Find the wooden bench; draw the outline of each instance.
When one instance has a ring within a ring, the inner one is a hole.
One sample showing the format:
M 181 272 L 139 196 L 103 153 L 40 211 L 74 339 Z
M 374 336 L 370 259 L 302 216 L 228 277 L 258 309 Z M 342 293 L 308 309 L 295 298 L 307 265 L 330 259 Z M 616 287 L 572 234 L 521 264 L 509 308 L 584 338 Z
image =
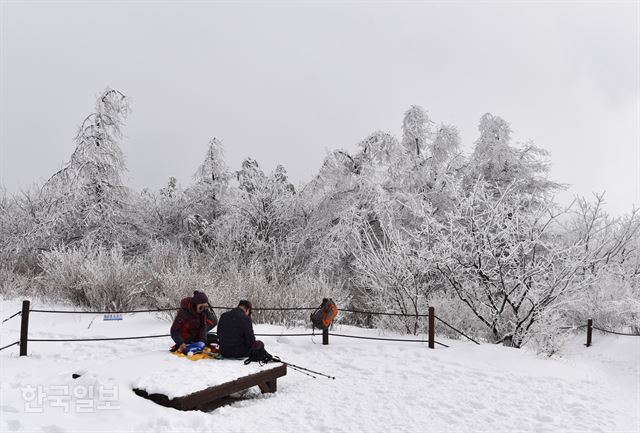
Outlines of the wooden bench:
M 208 411 L 237 400 L 229 397 L 231 394 L 245 390 L 257 385 L 263 394 L 276 392 L 277 388 L 277 378 L 285 376 L 287 371 L 285 363 L 280 366 L 239 378 L 235 380 L 217 385 L 183 396 L 177 397 L 170 399 L 165 394 L 148 394 L 145 390 L 134 388 L 133 390 L 137 395 L 151 400 L 160 405 L 186 411 L 191 410 L 197 410 Z

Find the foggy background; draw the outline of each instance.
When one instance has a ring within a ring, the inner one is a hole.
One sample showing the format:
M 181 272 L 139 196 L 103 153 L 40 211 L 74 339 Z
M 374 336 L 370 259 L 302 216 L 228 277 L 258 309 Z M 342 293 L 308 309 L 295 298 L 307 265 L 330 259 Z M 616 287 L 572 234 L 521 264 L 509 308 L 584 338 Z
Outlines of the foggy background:
M 608 211 L 617 216 L 640 202 L 639 35 L 639 3 L 410 3 L 219 3 L 153 2 L 46 3 L 1 2 L 0 137 L 0 181 L 9 192 L 45 180 L 67 161 L 74 148 L 73 138 L 82 120 L 92 111 L 96 96 L 108 85 L 133 98 L 122 147 L 128 162 L 128 185 L 136 189 L 162 187 L 172 175 L 185 187 L 206 153 L 209 138 L 218 137 L 225 143 L 227 164 L 234 170 L 247 155 L 256 158 L 266 172 L 283 163 L 294 183 L 308 181 L 316 173 L 329 149 L 355 150 L 356 143 L 375 130 L 386 130 L 399 137 L 403 113 L 412 103 L 425 107 L 433 120 L 458 126 L 465 152 L 470 150 L 478 136 L 477 121 L 487 111 L 511 123 L 515 142 L 531 140 L 551 153 L 553 179 L 573 186 L 559 196 L 561 203 L 569 203 L 572 195 L 607 190 Z

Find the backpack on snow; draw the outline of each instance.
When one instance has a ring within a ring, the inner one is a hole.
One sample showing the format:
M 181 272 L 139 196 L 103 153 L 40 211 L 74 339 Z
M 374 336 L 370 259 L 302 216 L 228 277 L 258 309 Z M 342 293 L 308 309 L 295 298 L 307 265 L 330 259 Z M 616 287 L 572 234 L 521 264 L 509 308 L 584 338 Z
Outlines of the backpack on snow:
M 333 300 L 329 298 L 324 298 L 320 307 L 313 312 L 310 317 L 312 324 L 314 328 L 323 329 L 328 329 L 338 312 L 337 306 Z
M 255 349 L 251 349 L 249 356 L 244 362 L 245 366 L 253 362 L 257 362 L 261 365 L 271 362 L 280 362 L 280 359 L 269 354 L 263 347 L 260 347 Z

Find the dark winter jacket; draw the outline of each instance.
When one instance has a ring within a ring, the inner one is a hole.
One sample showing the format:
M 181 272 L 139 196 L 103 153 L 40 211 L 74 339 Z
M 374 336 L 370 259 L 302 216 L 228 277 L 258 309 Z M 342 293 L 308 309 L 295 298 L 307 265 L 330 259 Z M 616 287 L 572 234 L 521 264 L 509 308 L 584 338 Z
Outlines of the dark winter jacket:
M 238 307 L 221 314 L 217 331 L 220 348 L 220 351 L 223 357 L 232 358 L 239 358 L 248 356 L 252 346 L 255 342 L 255 338 L 251 319 Z
M 171 327 L 171 336 L 178 347 L 183 343 L 187 344 L 200 341 L 206 342 L 206 337 L 207 331 L 215 326 L 215 322 L 211 327 L 211 323 L 215 321 L 215 314 L 212 316 L 207 314 L 208 309 L 198 314 L 192 303 L 192 298 L 183 298 L 180 304 L 180 308 Z

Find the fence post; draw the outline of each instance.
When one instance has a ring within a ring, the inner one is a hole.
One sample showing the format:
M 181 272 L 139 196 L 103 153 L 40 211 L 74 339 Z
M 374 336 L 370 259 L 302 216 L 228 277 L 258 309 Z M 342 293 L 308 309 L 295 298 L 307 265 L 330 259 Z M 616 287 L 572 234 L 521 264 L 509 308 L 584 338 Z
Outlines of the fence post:
M 324 345 L 328 345 L 329 343 L 329 335 L 328 328 L 323 327 L 322 334 L 322 344 Z
M 20 356 L 27 356 L 28 329 L 30 302 L 29 300 L 23 300 L 21 316 L 21 322 L 20 345 Z
M 588 319 L 587 326 L 587 341 L 586 346 L 589 347 L 591 346 L 592 342 L 592 319 Z
M 430 349 L 434 349 L 435 333 L 435 318 L 434 307 L 429 307 L 428 312 L 428 346 Z

